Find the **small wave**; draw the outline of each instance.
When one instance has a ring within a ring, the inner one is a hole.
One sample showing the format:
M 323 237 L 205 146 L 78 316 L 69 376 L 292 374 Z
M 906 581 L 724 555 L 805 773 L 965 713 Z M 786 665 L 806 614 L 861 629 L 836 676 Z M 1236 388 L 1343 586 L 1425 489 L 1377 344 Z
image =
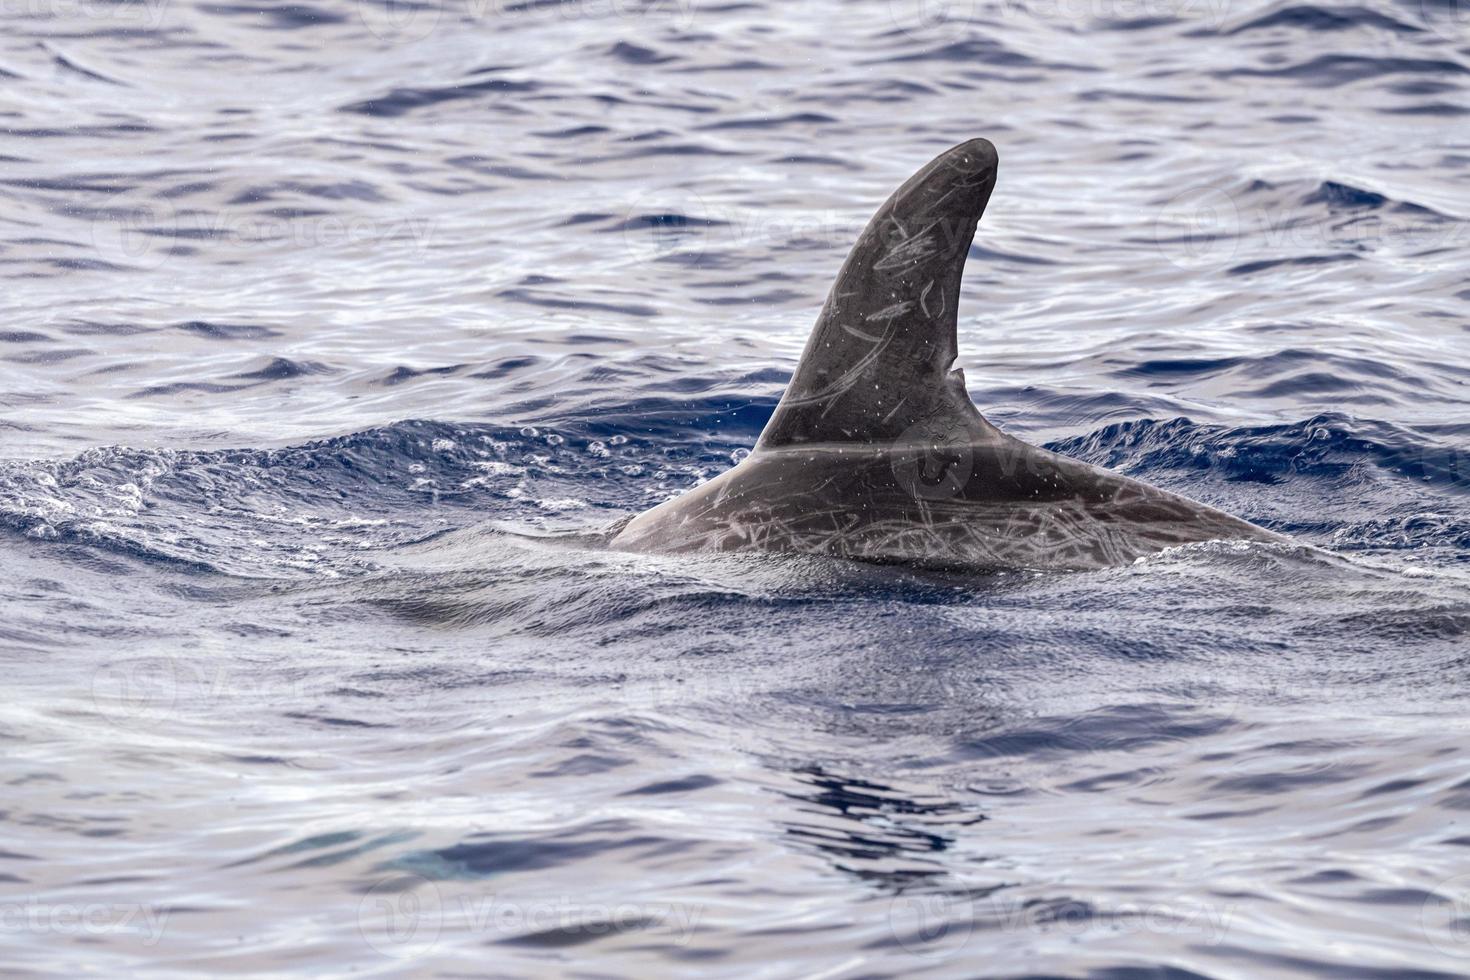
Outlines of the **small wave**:
M 1315 32 L 1334 32 L 1359 29 L 1391 32 L 1397 34 L 1421 34 L 1423 29 L 1361 6 L 1333 6 L 1291 3 L 1254 16 L 1243 22 L 1225 28 L 1220 33 L 1230 36 L 1279 28 Z
M 1470 493 L 1470 454 L 1404 427 L 1333 414 L 1316 416 L 1298 423 L 1251 427 L 1204 426 L 1183 418 L 1166 421 L 1145 420 L 1119 423 L 1048 446 L 1053 450 L 1139 475 L 1175 469 L 1206 472 L 1224 480 L 1275 483 L 1297 478 L 1354 482 L 1369 468 L 1385 479 L 1417 481 L 1441 492 Z
M 522 94 L 540 91 L 544 86 L 539 82 L 494 78 L 482 81 L 432 88 L 394 88 L 385 95 L 344 105 L 339 111 L 382 118 L 399 117 L 420 109 L 448 102 L 474 99 L 494 95 Z
M 218 323 L 206 321 L 189 321 L 178 325 L 176 329 L 199 336 L 220 340 L 252 340 L 282 336 L 280 331 L 259 324 Z
M 1013 50 L 998 41 L 987 38 L 972 38 L 965 40 L 942 44 L 918 51 L 891 55 L 869 61 L 868 64 L 907 63 L 930 61 L 950 62 L 960 64 L 981 64 L 1005 67 L 1035 67 L 1039 63 L 1029 56 Z
M 1447 75 L 1453 76 L 1470 74 L 1470 69 L 1458 62 L 1439 59 L 1425 59 L 1331 54 L 1277 68 L 1247 66 L 1215 71 L 1214 77 L 1224 79 L 1243 77 L 1296 79 L 1317 87 L 1338 87 L 1366 80 L 1404 74 Z
M 300 362 L 282 357 L 271 358 L 269 363 L 259 369 L 239 373 L 231 376 L 236 378 L 261 381 L 272 381 L 292 379 L 312 375 L 333 373 L 334 369 L 318 362 L 310 361 Z
M 290 30 L 345 23 L 348 19 L 347 15 L 302 3 L 273 4 L 265 7 L 231 4 L 205 3 L 197 7 L 204 13 L 222 16 L 247 18 L 252 25 L 275 30 Z
M 1283 267 L 1312 267 L 1336 263 L 1358 261 L 1361 257 L 1351 253 L 1339 253 L 1328 255 L 1314 255 L 1264 260 L 1240 264 L 1227 270 L 1227 275 L 1242 276 Z
M 652 48 L 640 46 L 623 41 L 619 41 L 606 51 L 609 57 L 627 64 L 642 66 L 666 64 L 675 61 L 680 60 L 679 56 L 660 52 Z
M 59 67 L 82 78 L 122 87 L 127 87 L 125 83 L 94 70 L 83 66 L 73 59 L 48 46 L 43 44 L 43 46 L 52 56 L 54 63 Z

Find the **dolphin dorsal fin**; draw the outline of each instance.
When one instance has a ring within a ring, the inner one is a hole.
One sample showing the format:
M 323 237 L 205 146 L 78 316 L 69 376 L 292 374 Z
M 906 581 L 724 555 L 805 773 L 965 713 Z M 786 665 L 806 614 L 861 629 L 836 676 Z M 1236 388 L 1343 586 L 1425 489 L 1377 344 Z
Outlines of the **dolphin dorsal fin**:
M 877 211 L 850 252 L 834 284 L 784 396 L 757 443 L 757 449 L 809 443 L 869 443 L 897 438 L 917 424 L 954 415 L 989 428 L 969 399 L 961 373 L 950 368 L 957 355 L 956 318 L 961 278 L 970 243 L 995 183 L 998 156 L 991 142 L 977 138 L 945 151 L 911 177 Z

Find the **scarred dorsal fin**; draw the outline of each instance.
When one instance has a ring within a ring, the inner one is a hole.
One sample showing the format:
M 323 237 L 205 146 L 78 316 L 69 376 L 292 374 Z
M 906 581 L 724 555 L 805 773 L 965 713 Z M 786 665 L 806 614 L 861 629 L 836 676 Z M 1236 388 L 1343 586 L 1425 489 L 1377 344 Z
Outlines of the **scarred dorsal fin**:
M 995 183 L 998 156 L 991 142 L 977 138 L 945 151 L 903 184 L 874 215 L 851 251 L 834 284 L 787 390 L 760 438 L 757 449 L 799 444 L 891 441 L 918 425 L 943 420 L 988 427 L 970 401 L 960 372 L 950 370 L 957 354 L 956 319 L 961 278 L 970 243 Z

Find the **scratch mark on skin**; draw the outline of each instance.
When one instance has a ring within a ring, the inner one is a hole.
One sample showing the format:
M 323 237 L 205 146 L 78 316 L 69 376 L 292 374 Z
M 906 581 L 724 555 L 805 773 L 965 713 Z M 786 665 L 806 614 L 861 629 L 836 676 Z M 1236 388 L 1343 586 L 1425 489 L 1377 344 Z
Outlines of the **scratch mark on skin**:
M 944 312 L 945 306 L 942 301 L 937 312 L 931 311 L 929 307 L 929 297 L 936 284 L 934 280 L 931 279 L 924 288 L 920 296 L 919 303 L 925 315 L 931 319 L 935 319 Z M 943 295 L 941 290 L 941 302 L 943 299 Z
M 921 235 L 897 245 L 885 256 L 874 263 L 872 267 L 876 271 L 888 272 L 896 269 L 914 267 L 940 253 L 939 249 L 933 247 L 932 241 L 926 236 Z
M 841 328 L 847 334 L 872 343 L 880 343 L 884 338 L 880 335 L 872 335 L 865 333 L 850 325 L 842 323 Z M 869 317 L 869 319 L 874 319 L 874 317 Z
M 914 305 L 912 301 L 906 300 L 867 315 L 865 319 L 869 321 L 889 321 L 902 316 L 910 311 Z
M 825 401 L 845 392 L 851 388 L 868 367 L 880 357 L 885 347 L 891 342 L 893 335 L 889 330 L 872 350 L 829 386 L 815 393 L 791 399 L 783 398 L 781 407 L 791 407 L 809 405 Z

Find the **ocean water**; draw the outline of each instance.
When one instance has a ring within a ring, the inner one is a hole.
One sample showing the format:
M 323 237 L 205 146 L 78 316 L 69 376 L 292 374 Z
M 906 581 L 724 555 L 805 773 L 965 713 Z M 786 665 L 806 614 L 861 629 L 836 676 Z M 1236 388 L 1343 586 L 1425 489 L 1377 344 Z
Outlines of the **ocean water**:
M 1193 978 L 1470 976 L 1470 420 L 1470 10 L 1450 0 L 1342 4 L 1203 0 L 1058 0 L 277 2 L 7 0 L 0 9 L 0 661 L 0 973 L 17 977 L 220 975 Z M 1106 573 L 970 578 L 801 558 L 642 556 L 600 548 L 603 528 L 720 472 L 748 450 L 774 406 L 845 252 L 882 198 L 938 150 L 978 135 L 1000 148 L 1000 180 L 969 257 L 960 317 L 960 361 L 981 411 L 1012 434 L 1217 505 L 1315 547 L 1196 545 Z

